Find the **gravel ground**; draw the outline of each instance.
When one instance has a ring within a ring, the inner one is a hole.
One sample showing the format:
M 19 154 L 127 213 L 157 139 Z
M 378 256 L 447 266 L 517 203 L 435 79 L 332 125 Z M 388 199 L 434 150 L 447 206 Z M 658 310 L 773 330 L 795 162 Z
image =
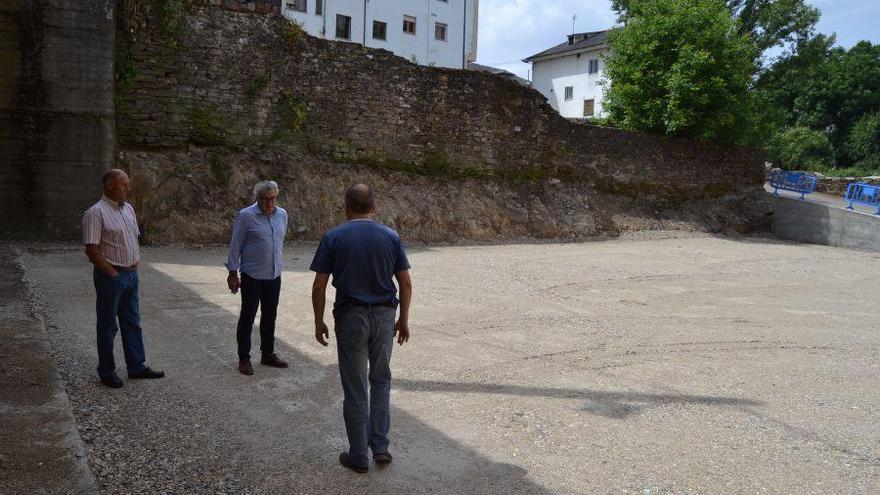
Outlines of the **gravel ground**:
M 480 246 L 417 247 L 410 250 L 415 293 L 411 343 L 395 349 L 391 467 L 356 476 L 335 464 L 345 444 L 335 352 L 313 343 L 309 298 L 312 245 L 288 246 L 278 329 L 278 352 L 293 365 L 285 371 L 258 366 L 252 378 L 236 373 L 234 328 L 240 301 L 226 291 L 222 249 L 145 248 L 141 274 L 141 303 L 150 365 L 169 372 L 165 380 L 129 382 L 120 391 L 99 387 L 95 373 L 93 293 L 89 266 L 78 246 L 30 246 L 23 260 L 32 289 L 41 300 L 52 343 L 92 468 L 103 493 L 828 493 L 880 493 L 880 383 L 879 254 L 753 238 L 737 240 L 712 236 L 652 233 L 601 242 Z

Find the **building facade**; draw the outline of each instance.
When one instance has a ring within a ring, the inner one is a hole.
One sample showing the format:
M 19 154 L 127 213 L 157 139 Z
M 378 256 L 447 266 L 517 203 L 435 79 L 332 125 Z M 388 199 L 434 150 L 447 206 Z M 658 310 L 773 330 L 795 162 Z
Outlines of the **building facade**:
M 284 15 L 301 25 L 305 31 L 314 36 L 342 41 L 358 43 L 368 47 L 385 49 L 419 64 L 464 69 L 468 63 L 476 60 L 477 48 L 478 0 L 282 0 L 282 11 Z
M 542 93 L 551 105 L 555 109 L 565 118 L 580 119 L 604 115 L 602 103 L 603 88 L 600 84 L 604 70 L 605 56 L 610 52 L 605 39 L 607 31 L 570 34 L 566 42 L 522 60 L 532 64 L 532 87 Z

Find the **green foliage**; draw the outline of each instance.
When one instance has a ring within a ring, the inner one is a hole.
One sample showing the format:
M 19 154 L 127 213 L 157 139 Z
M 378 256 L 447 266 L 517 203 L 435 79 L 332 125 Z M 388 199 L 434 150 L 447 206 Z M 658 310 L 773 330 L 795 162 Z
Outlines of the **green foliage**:
M 791 127 L 778 132 L 770 141 L 767 148 L 769 158 L 774 165 L 787 170 L 805 170 L 820 171 L 829 169 L 833 163 L 833 149 L 827 135 L 822 132 L 803 127 Z
M 181 0 L 152 0 L 152 4 L 153 12 L 156 17 L 159 29 L 172 41 L 176 39 L 182 32 L 184 24 L 183 13 L 183 6 Z
M 604 105 L 613 121 L 628 129 L 730 143 L 745 142 L 749 130 L 752 105 L 749 92 L 751 77 L 755 70 L 754 59 L 755 51 L 747 35 L 738 34 L 734 23 L 724 5 L 716 0 L 630 0 L 625 26 L 610 32 L 609 41 L 612 51 L 606 66 L 606 75 L 610 81 Z
M 253 100 L 257 95 L 267 87 L 269 81 L 269 77 L 266 73 L 261 73 L 249 80 L 244 91 L 246 96 L 249 100 Z
M 277 132 L 277 138 L 287 142 L 292 142 L 300 135 L 303 127 L 308 117 L 309 113 L 307 105 L 301 100 L 295 96 L 287 94 L 281 97 L 277 105 L 277 111 L 279 122 L 279 126 Z
M 244 148 L 244 138 L 236 132 L 228 119 L 215 109 L 208 107 L 195 107 L 190 114 L 190 141 L 198 146 L 217 147 L 224 147 L 238 152 Z
M 789 46 L 810 38 L 819 19 L 819 10 L 807 4 L 806 0 L 727 0 L 725 3 L 730 16 L 736 21 L 738 33 L 749 36 L 755 46 L 755 56 L 761 56 L 768 48 Z M 612 0 L 612 7 L 622 22 L 628 22 L 631 15 L 639 13 L 644 3 L 637 0 Z
M 880 46 L 862 41 L 848 50 L 834 47 L 834 38 L 819 35 L 798 45 L 795 52 L 784 57 L 760 78 L 756 87 L 756 98 L 763 102 L 766 115 L 775 115 L 777 127 L 804 127 L 826 133 L 835 151 L 835 161 L 833 166 L 846 168 L 856 165 L 873 169 L 870 148 L 871 122 L 876 122 L 868 116 L 880 113 Z
M 606 116 L 593 116 L 585 119 L 587 123 L 592 125 L 604 127 L 618 127 L 611 118 Z
M 864 116 L 855 123 L 843 147 L 843 151 L 856 166 L 868 171 L 871 175 L 880 174 L 880 111 Z
M 287 44 L 293 46 L 299 44 L 305 37 L 305 32 L 302 25 L 296 21 L 291 19 L 283 19 L 281 22 L 281 27 L 282 35 Z

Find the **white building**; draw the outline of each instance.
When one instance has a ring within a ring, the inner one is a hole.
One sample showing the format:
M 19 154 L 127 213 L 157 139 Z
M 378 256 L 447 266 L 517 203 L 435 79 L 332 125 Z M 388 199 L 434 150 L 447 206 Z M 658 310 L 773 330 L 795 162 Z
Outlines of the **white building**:
M 609 53 L 609 48 L 605 41 L 607 31 L 602 31 L 571 34 L 566 42 L 522 60 L 532 64 L 532 87 L 540 92 L 546 97 L 553 108 L 566 118 L 583 118 L 603 115 L 602 100 L 602 86 L 598 83 L 602 78 L 605 62 L 603 56 Z
M 455 68 L 466 68 L 468 63 L 475 61 L 477 49 L 478 0 L 282 0 L 282 11 L 284 15 L 302 25 L 304 30 L 313 36 L 357 43 L 370 47 L 386 49 L 397 55 L 421 64 Z

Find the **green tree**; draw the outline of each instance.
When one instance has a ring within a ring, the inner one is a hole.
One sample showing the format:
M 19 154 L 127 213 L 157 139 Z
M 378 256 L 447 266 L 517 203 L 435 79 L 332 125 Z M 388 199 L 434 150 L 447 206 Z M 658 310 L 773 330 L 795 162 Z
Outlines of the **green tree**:
M 835 150 L 835 166 L 848 167 L 866 159 L 870 133 L 867 129 L 873 120 L 869 119 L 862 123 L 857 136 L 853 137 L 857 122 L 880 111 L 880 46 L 864 41 L 847 50 L 833 46 L 834 38 L 821 35 L 799 44 L 795 52 L 782 58 L 769 70 L 764 73 L 756 84 L 755 97 L 769 110 L 763 114 L 775 119 L 777 126 L 801 126 L 826 133 Z
M 807 4 L 805 0 L 727 0 L 725 3 L 731 16 L 737 21 L 737 29 L 740 34 L 749 34 L 756 48 L 755 56 L 760 57 L 767 50 L 773 47 L 792 46 L 813 37 L 814 28 L 820 17 L 819 10 Z M 618 15 L 620 21 L 626 23 L 631 15 L 638 15 L 639 10 L 644 3 L 638 0 L 612 0 L 612 7 Z
M 873 174 L 880 174 L 880 111 L 865 115 L 856 121 L 841 150 L 854 165 Z
M 804 127 L 790 127 L 782 130 L 775 134 L 768 144 L 767 149 L 768 157 L 773 164 L 787 170 L 808 170 L 823 171 L 831 167 L 833 163 L 833 149 L 828 137 L 825 133 Z
M 750 129 L 751 102 L 749 89 L 754 68 L 754 48 L 747 35 L 740 34 L 725 5 L 719 0 L 629 0 L 626 24 L 608 34 L 611 53 L 607 61 L 605 74 L 610 82 L 606 92 L 605 107 L 613 121 L 624 128 L 731 143 L 744 142 Z

